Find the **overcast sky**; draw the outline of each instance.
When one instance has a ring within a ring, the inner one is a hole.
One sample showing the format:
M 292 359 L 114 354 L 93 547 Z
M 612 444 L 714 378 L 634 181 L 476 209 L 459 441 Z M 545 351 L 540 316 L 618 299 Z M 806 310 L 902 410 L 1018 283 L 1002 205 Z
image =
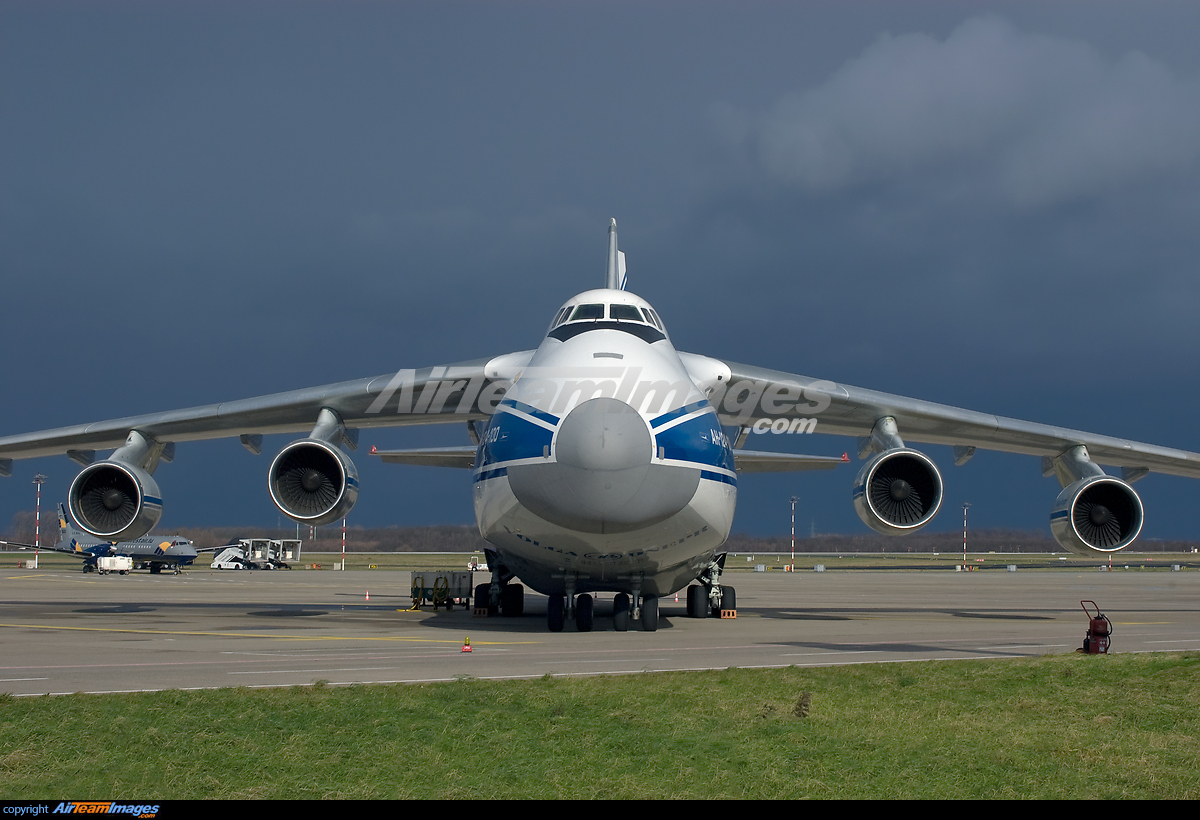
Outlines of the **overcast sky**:
M 679 349 L 1006 415 L 1200 451 L 1197 307 L 1200 303 L 1200 4 L 1192 2 L 457 2 L 0 2 L 0 435 L 182 407 L 532 348 L 565 298 L 603 283 L 608 218 L 617 217 L 632 289 L 655 304 Z M 265 489 L 268 460 L 288 439 L 275 438 L 254 458 L 235 441 L 187 444 L 155 475 L 166 499 L 161 527 L 282 522 Z M 349 522 L 369 525 L 473 522 L 466 472 L 374 464 L 365 448 L 466 443 L 463 429 L 364 431 L 360 498 Z M 960 528 L 958 507 L 970 500 L 973 525 L 1045 530 L 1058 486 L 1033 458 L 984 453 L 957 469 L 947 448 L 928 447 L 946 477 L 946 506 L 934 529 Z M 849 501 L 854 467 L 839 474 L 743 476 L 735 531 L 784 535 L 793 493 L 803 531 L 865 532 Z M 1146 505 L 1145 537 L 1200 538 L 1196 482 L 1152 475 L 1136 485 Z M 45 502 L 63 498 L 78 466 L 63 457 L 20 462 L 0 487 L 0 527 L 33 502 L 33 473 L 48 474 Z M 752 446 L 839 455 L 852 441 L 822 436 L 759 436 Z

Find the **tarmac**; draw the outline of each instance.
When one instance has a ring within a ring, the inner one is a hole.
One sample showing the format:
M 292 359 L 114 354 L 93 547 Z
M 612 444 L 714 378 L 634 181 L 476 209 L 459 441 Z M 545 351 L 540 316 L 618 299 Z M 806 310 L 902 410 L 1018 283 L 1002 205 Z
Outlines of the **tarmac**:
M 515 679 L 557 675 L 615 675 L 658 671 L 904 662 L 922 660 L 1019 657 L 1071 653 L 1081 646 L 1089 623 L 1079 601 L 1095 601 L 1113 623 L 1112 653 L 1200 650 L 1200 572 L 1132 569 L 1109 572 L 1066 570 L 955 572 L 945 570 L 728 573 L 724 579 L 737 590 L 737 619 L 687 619 L 683 597 L 661 599 L 659 631 L 614 632 L 610 617 L 612 595 L 599 596 L 593 633 L 578 633 L 570 622 L 561 634 L 546 631 L 545 598 L 527 590 L 525 617 L 476 618 L 469 609 L 410 611 L 409 573 L 393 571 L 218 571 L 196 567 L 179 576 L 136 573 L 126 576 L 6 568 L 0 571 L 0 691 L 20 696 L 210 688 L 434 682 L 462 678 Z M 461 651 L 469 637 L 472 653 Z

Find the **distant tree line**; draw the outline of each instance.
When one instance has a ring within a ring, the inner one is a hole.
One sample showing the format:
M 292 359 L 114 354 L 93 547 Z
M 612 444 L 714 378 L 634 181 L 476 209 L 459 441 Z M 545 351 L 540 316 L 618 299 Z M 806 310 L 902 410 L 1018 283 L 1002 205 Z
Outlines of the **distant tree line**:
M 444 525 L 440 526 L 366 528 L 359 526 L 346 528 L 346 549 L 353 552 L 478 552 L 488 546 L 475 527 L 467 525 Z M 962 550 L 962 532 L 922 532 L 903 537 L 889 537 L 870 532 L 851 534 L 827 534 L 795 539 L 796 551 L 807 553 L 951 553 Z M 1048 533 L 995 529 L 969 532 L 968 544 L 969 552 L 1044 553 L 1064 552 Z M 244 538 L 290 539 L 296 537 L 296 527 L 272 528 L 250 527 L 182 527 L 161 534 L 182 535 L 201 547 L 229 544 Z M 789 554 L 792 547 L 789 536 L 765 537 L 733 534 L 724 547 L 730 551 L 742 553 Z M 308 527 L 300 527 L 305 550 L 338 551 L 341 547 L 341 526 L 317 528 L 315 539 L 311 538 Z M 3 539 L 26 543 L 34 542 L 34 511 L 26 511 L 15 515 Z M 1137 552 L 1188 552 L 1200 546 L 1199 542 L 1140 539 L 1133 547 Z M 41 544 L 55 546 L 59 537 L 57 516 L 53 509 L 42 514 Z

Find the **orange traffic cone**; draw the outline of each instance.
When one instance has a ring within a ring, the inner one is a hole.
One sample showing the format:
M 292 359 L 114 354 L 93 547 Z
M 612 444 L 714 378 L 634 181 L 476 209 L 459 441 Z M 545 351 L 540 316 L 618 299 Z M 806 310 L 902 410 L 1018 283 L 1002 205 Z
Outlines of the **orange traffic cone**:
M 365 600 L 368 601 L 370 600 L 369 594 L 369 590 L 367 590 L 366 593 Z

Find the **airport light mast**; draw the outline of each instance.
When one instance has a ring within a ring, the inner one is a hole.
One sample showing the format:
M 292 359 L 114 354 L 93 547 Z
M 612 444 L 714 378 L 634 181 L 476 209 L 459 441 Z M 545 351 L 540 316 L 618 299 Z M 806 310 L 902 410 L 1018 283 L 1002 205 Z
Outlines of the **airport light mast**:
M 795 550 L 795 512 L 796 504 L 799 499 L 797 496 L 793 495 L 790 500 L 791 504 L 791 558 L 790 571 L 794 572 Z
M 968 510 L 971 505 L 969 502 L 964 502 L 963 505 L 964 520 L 963 531 L 963 563 L 964 571 L 967 567 L 967 542 L 968 526 L 967 522 Z
M 35 527 L 35 548 L 34 569 L 38 568 L 38 557 L 40 545 L 40 493 L 42 484 L 49 478 L 45 474 L 38 473 L 33 479 L 32 483 L 36 485 Z

